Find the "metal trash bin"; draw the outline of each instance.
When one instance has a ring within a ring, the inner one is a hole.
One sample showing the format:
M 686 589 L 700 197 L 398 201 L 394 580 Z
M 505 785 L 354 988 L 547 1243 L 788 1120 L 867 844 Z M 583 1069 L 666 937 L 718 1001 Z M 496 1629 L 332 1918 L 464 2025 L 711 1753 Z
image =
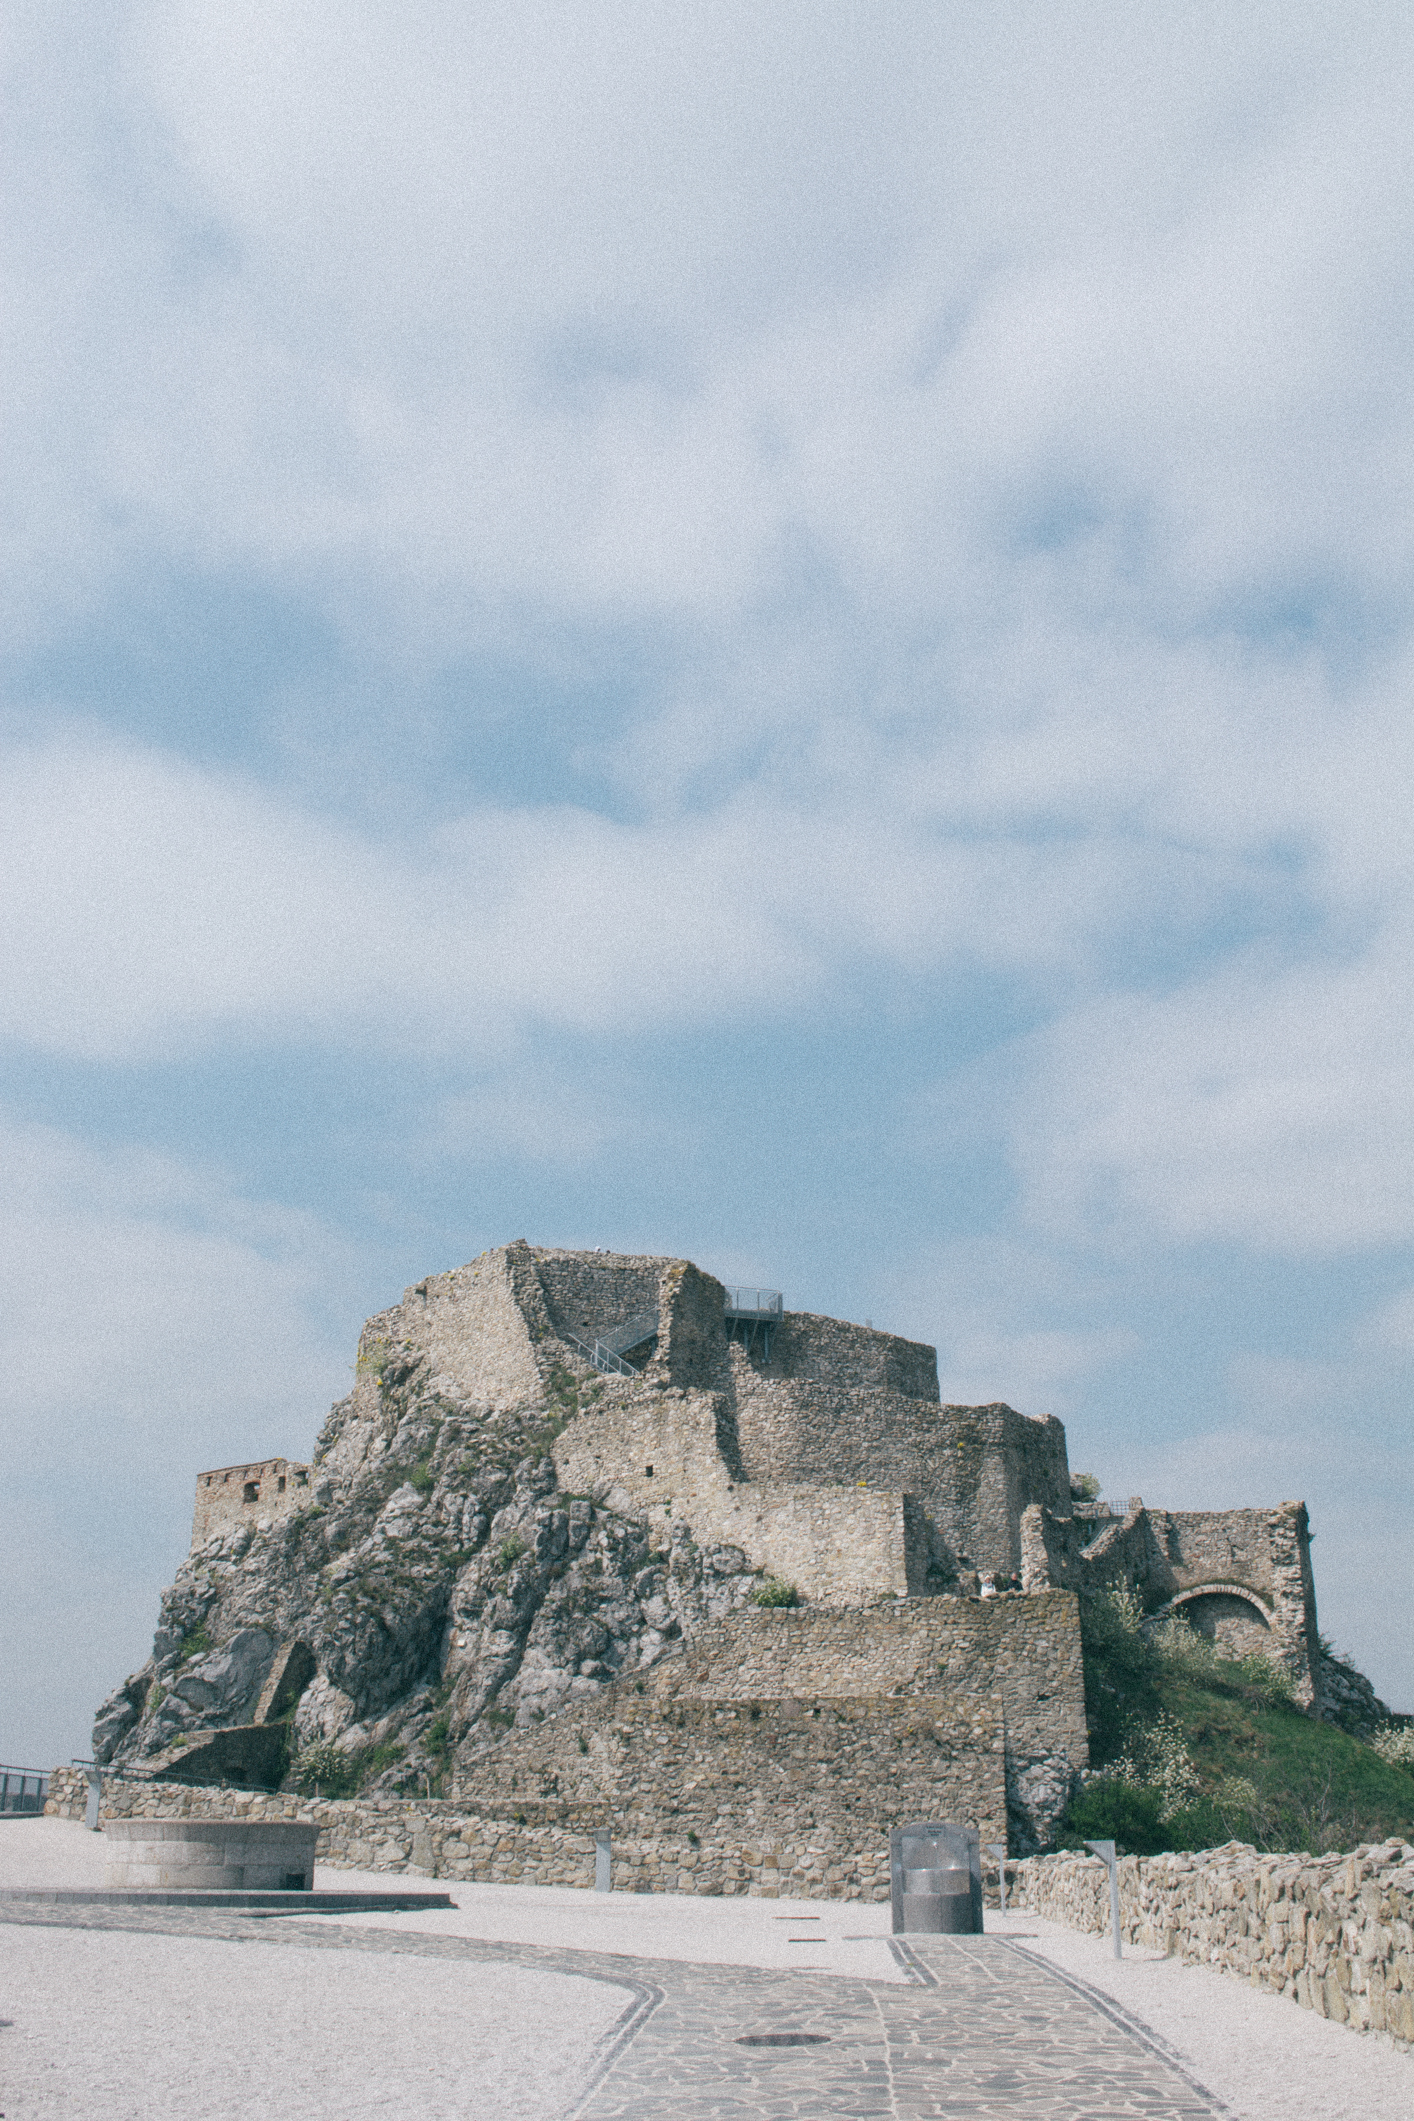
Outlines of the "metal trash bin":
M 983 1929 L 979 1835 L 970 1827 L 946 1822 L 919 1822 L 892 1829 L 890 1839 L 893 1932 L 921 1934 L 979 1934 Z
M 970 1934 L 973 1930 L 970 1870 L 964 1866 L 955 1865 L 942 1868 L 905 1869 L 903 1876 L 903 1928 L 905 1932 L 944 1934 Z

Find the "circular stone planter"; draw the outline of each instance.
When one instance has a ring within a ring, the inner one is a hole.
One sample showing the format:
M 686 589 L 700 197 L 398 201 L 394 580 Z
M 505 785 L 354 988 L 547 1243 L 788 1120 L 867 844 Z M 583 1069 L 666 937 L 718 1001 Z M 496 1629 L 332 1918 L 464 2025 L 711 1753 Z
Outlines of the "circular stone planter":
M 113 1820 L 105 1823 L 105 1884 L 109 1889 L 248 1890 L 312 1890 L 317 1826 L 292 1822 Z

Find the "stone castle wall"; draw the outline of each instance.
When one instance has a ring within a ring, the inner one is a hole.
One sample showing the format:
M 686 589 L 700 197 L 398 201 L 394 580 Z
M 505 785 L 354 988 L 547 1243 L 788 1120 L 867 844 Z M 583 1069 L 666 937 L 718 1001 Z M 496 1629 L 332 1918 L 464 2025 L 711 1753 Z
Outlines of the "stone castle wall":
M 789 1811 L 807 1800 L 792 1784 L 806 1779 L 812 1833 L 829 1829 L 838 1847 L 911 1817 L 954 1817 L 987 1827 L 983 1837 L 1031 1847 L 1046 1840 L 1088 1758 L 1077 1601 L 1068 1593 L 1036 1597 L 910 1599 L 866 1610 L 745 1610 L 701 1628 L 648 1678 L 575 1701 L 542 1725 L 516 1731 L 457 1771 L 455 1795 L 476 1810 L 498 1810 L 527 1795 L 600 1805 L 605 1820 L 669 1802 L 700 1835 L 714 1817 L 741 1834 L 759 1817 L 759 1802 Z
M 936 1351 L 931 1346 L 822 1315 L 787 1312 L 772 1333 L 770 1355 L 755 1359 L 763 1380 L 789 1380 L 847 1390 L 880 1390 L 939 1405 Z
M 1060 1583 L 1083 1590 L 1122 1585 L 1131 1588 L 1149 1613 L 1178 1613 L 1234 1656 L 1256 1651 L 1277 1658 L 1292 1674 L 1298 1700 L 1308 1707 L 1319 1697 L 1321 1665 L 1307 1513 L 1303 1503 L 1287 1502 L 1275 1509 L 1185 1513 L 1148 1509 L 1134 1497 L 1123 1518 L 1065 1515 L 1034 1509 L 1022 1513 L 1023 1584 Z
M 280 1457 L 208 1470 L 197 1475 L 191 1546 L 197 1547 L 213 1537 L 246 1523 L 273 1522 L 309 1502 L 309 1465 Z
M 1122 1931 L 1127 1942 L 1216 1969 L 1359 2030 L 1386 2032 L 1403 2045 L 1414 2041 L 1414 1850 L 1399 1841 L 1337 1856 L 1262 1854 L 1240 1843 L 1210 1852 L 1123 1859 L 1119 1866 Z M 1014 1866 L 1014 1904 L 1088 1932 L 1108 1932 L 1110 1925 L 1107 1871 L 1094 1857 L 1067 1854 L 1021 1861 Z
M 924 1344 L 808 1313 L 785 1313 L 766 1354 L 726 1340 L 723 1285 L 685 1261 L 531 1247 L 520 1240 L 407 1290 L 401 1303 L 369 1320 L 362 1339 L 354 1409 L 374 1421 L 385 1367 L 420 1360 L 432 1388 L 440 1380 L 491 1417 L 542 1398 L 566 1377 L 578 1387 L 578 1409 L 554 1449 L 560 1483 L 570 1493 L 605 1495 L 663 1528 L 686 1519 L 699 1539 L 741 1546 L 749 1564 L 791 1581 L 812 1601 L 840 1604 L 966 1587 L 970 1580 L 1084 1588 L 1130 1580 L 1153 1608 L 1216 1573 L 1230 1584 L 1188 1617 L 1234 1646 L 1253 1647 L 1265 1629 L 1302 1686 L 1314 1668 L 1315 1612 L 1304 1529 L 1277 1524 L 1281 1512 L 1144 1513 L 1102 1523 L 1072 1517 L 1063 1425 L 1007 1408 L 939 1405 L 935 1352 Z M 658 1338 L 637 1353 L 637 1378 L 601 1378 L 560 1335 L 590 1341 L 630 1316 L 657 1309 Z M 1245 1610 L 1230 1583 L 1253 1594 Z M 336 1444 L 326 1473 L 340 1475 Z
M 594 1882 L 594 1831 L 611 1831 L 615 1889 L 712 1893 L 796 1893 L 821 1897 L 887 1899 L 889 1826 L 902 1818 L 943 1815 L 973 1822 L 985 1840 L 1006 1834 L 1006 1779 L 1002 1719 L 994 1706 L 979 1696 L 835 1697 L 828 1701 L 681 1698 L 625 1684 L 605 1715 L 603 1699 L 576 1704 L 536 1730 L 516 1733 L 463 1773 L 449 1802 L 331 1802 L 123 1779 L 106 1786 L 103 1817 L 244 1817 L 313 1819 L 320 1827 L 319 1862 L 375 1870 L 416 1868 L 437 1877 L 587 1886 Z M 47 1808 L 58 1816 L 82 1817 L 85 1792 L 76 1771 L 57 1772 Z

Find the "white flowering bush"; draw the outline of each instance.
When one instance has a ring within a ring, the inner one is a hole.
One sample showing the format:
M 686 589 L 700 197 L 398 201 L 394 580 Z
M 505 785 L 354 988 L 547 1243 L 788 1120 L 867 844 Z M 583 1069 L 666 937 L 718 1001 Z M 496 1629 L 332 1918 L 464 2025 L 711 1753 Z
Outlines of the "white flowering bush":
M 1134 1732 L 1119 1759 L 1104 1770 L 1106 1775 L 1137 1789 L 1154 1789 L 1160 1796 L 1160 1819 L 1167 1822 L 1197 1796 L 1201 1783 L 1180 1724 L 1165 1710 L 1154 1721 Z
M 1391 1725 L 1378 1729 L 1370 1742 L 1377 1753 L 1388 1763 L 1414 1771 L 1414 1725 Z

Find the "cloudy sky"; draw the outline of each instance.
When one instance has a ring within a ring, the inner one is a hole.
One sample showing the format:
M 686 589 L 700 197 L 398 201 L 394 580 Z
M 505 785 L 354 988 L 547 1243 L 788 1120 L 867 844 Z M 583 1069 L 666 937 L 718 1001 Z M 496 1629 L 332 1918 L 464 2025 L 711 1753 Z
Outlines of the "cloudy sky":
M 84 1751 L 93 1704 L 146 1654 L 160 1589 L 185 1551 L 194 1471 L 254 1453 L 303 1454 L 348 1377 L 359 1321 L 414 1280 L 510 1238 L 675 1253 L 938 1345 L 944 1396 L 1056 1413 L 1106 1493 L 1182 1508 L 1309 1501 L 1322 1626 L 1398 1707 L 1414 1708 L 1410 1390 L 1414 1375 L 1413 835 L 1411 825 L 1414 30 L 1406 6 L 746 4 L 272 0 L 19 0 L 7 36 L 0 922 L 5 1634 L 0 1753 L 32 1765 Z

